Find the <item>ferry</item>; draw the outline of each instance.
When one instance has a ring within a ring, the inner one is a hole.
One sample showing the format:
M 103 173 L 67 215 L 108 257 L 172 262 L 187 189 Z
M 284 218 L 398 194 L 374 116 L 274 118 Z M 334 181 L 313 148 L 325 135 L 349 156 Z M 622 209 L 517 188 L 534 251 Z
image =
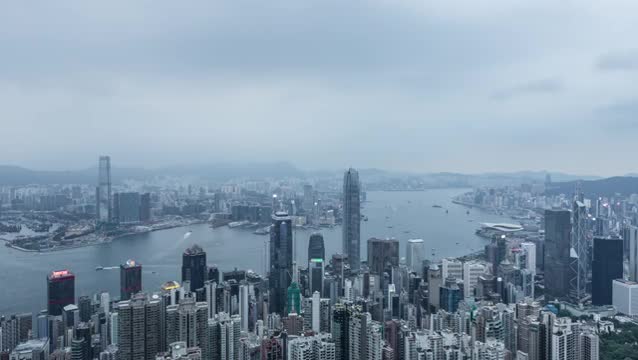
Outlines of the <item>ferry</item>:
M 253 233 L 259 235 L 266 235 L 270 233 L 270 225 L 262 228 L 260 228 L 254 231 Z

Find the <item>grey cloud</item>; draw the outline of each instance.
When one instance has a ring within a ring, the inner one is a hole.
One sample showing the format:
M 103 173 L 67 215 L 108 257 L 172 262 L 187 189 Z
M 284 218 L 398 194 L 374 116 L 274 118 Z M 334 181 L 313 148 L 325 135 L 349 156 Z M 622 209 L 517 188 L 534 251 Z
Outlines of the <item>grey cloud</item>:
M 610 53 L 602 56 L 597 60 L 596 66 L 599 70 L 610 71 L 620 70 L 621 71 L 633 71 L 638 70 L 638 50 L 629 51 L 617 53 Z
M 541 94 L 556 93 L 563 90 L 563 83 L 559 79 L 553 78 L 539 80 L 525 83 L 511 87 L 498 90 L 492 94 L 492 98 L 498 100 L 505 100 L 520 96 L 532 94 Z
M 611 132 L 617 135 L 620 134 L 635 136 L 638 131 L 638 99 L 627 100 L 621 101 L 600 107 L 594 111 L 594 120 L 598 127 L 608 132 Z
M 187 3 L 159 0 L 91 2 L 62 0 L 54 2 L 10 2 L 0 5 L 0 99 L 0 126 L 9 136 L 0 137 L 0 162 L 29 166 L 84 167 L 93 163 L 97 154 L 107 153 L 129 165 L 161 166 L 192 161 L 291 161 L 303 168 L 345 166 L 399 168 L 410 170 L 421 153 L 425 170 L 504 170 L 529 164 L 555 168 L 565 165 L 558 159 L 538 156 L 539 148 L 570 147 L 576 140 L 566 135 L 580 112 L 590 113 L 599 103 L 636 90 L 615 77 L 605 76 L 605 99 L 601 99 L 597 76 L 591 70 L 592 54 L 604 54 L 623 45 L 609 21 L 622 25 L 628 37 L 638 35 L 638 25 L 633 17 L 615 15 L 634 14 L 636 9 L 544 0 L 528 2 L 459 0 L 453 3 L 416 0 L 302 1 L 191 0 Z M 600 130 L 594 126 L 582 126 L 578 142 L 596 139 Z M 494 137 L 517 151 L 503 151 L 502 146 L 484 144 Z M 589 166 L 586 156 L 567 165 L 582 168 Z M 614 150 L 633 148 L 633 141 L 619 144 Z M 627 165 L 611 161 L 607 168 L 621 168 Z M 574 64 L 589 68 L 583 75 Z M 498 158 L 499 162 L 485 162 L 487 157 Z

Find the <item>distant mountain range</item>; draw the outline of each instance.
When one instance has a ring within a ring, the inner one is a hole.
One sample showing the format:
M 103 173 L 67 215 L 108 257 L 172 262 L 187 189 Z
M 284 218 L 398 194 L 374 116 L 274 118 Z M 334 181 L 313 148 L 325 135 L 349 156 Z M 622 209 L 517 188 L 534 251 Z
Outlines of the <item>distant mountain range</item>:
M 278 163 L 269 163 L 241 164 L 221 163 L 202 166 L 174 166 L 154 169 L 132 168 L 119 168 L 115 167 L 111 168 L 112 180 L 116 183 L 128 179 L 135 179 L 139 180 L 148 179 L 160 176 L 173 176 L 178 177 L 183 176 L 200 177 L 216 181 L 223 181 L 234 178 L 303 177 L 305 173 L 288 163 L 282 162 Z M 0 165 L 0 185 L 49 184 L 92 184 L 97 183 L 98 169 L 94 168 L 72 171 L 48 171 L 32 170 L 16 166 Z
M 164 176 L 181 177 L 197 177 L 216 182 L 223 182 L 231 179 L 244 178 L 260 179 L 293 177 L 298 178 L 321 178 L 330 177 L 336 180 L 342 176 L 344 170 L 302 170 L 287 162 L 275 162 L 271 163 L 217 163 L 206 165 L 190 165 L 172 166 L 154 169 L 112 167 L 112 175 L 114 183 L 129 179 L 141 180 Z M 431 173 L 417 173 L 401 172 L 370 168 L 359 169 L 361 181 L 370 189 L 383 189 L 406 188 L 406 184 L 418 188 L 508 186 L 515 186 L 525 183 L 544 183 L 547 171 L 524 171 L 505 173 L 464 174 L 451 172 Z M 0 166 L 0 185 L 49 184 L 96 184 L 98 168 L 90 168 L 72 171 L 48 171 L 32 170 L 17 166 Z M 596 180 L 601 178 L 593 176 L 580 176 L 551 172 L 552 180 L 557 183 L 579 180 Z M 562 191 L 563 185 L 557 185 L 556 191 Z M 572 185 L 564 185 L 565 190 Z
M 619 176 L 596 180 L 589 180 L 581 181 L 580 184 L 581 191 L 589 198 L 603 196 L 609 197 L 617 194 L 621 194 L 625 196 L 636 193 L 638 195 L 638 176 Z M 553 183 L 546 192 L 553 195 L 560 194 L 573 194 L 579 181 L 567 181 L 569 182 Z

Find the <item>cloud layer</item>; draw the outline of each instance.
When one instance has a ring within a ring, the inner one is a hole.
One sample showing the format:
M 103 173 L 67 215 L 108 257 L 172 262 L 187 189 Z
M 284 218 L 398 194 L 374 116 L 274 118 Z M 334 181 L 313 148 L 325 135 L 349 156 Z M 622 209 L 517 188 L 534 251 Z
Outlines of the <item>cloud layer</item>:
M 638 25 L 633 16 L 638 8 L 634 1 L 591 2 L 499 1 L 426 2 L 417 0 L 349 2 L 335 1 L 194 1 L 186 2 L 148 1 L 113 1 L 102 3 L 79 1 L 0 4 L 0 97 L 4 100 L 0 112 L 0 162 L 43 168 L 76 168 L 95 164 L 98 154 L 111 154 L 115 162 L 124 166 L 156 166 L 188 162 L 288 160 L 303 168 L 357 166 L 419 171 L 501 171 L 525 169 L 545 169 L 608 175 L 638 170 L 616 154 L 634 149 L 635 121 L 610 119 L 609 104 L 626 103 L 638 89 L 638 59 L 632 39 L 638 35 Z M 635 106 L 623 111 L 623 118 L 636 118 Z M 612 130 L 624 125 L 623 134 Z

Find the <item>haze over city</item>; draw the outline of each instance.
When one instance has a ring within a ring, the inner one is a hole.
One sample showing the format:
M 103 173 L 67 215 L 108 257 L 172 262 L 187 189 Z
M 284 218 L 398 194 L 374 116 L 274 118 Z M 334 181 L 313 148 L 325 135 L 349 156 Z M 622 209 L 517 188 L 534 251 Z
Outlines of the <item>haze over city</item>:
M 490 171 L 541 170 L 609 176 L 637 172 L 638 167 L 619 154 L 633 154 L 637 132 L 638 24 L 635 20 L 638 4 L 631 1 L 540 1 L 440 2 L 375 0 L 362 2 L 296 2 L 194 1 L 187 4 L 164 1 L 111 1 L 104 3 L 73 1 L 33 4 L 19 2 L 3 3 L 0 13 L 0 95 L 3 101 L 0 117 L 3 128 L 0 163 L 39 169 L 78 169 L 92 166 L 98 154 L 110 154 L 120 166 L 155 167 L 179 164 L 203 164 L 220 161 L 265 162 L 282 158 L 304 169 L 343 168 L 351 165 L 417 172 L 453 171 L 471 173 Z
M 0 360 L 638 360 L 638 164 L 635 160 L 638 133 L 638 1 L 461 0 L 271 1 L 62 0 L 49 2 L 17 1 L 0 5 Z

